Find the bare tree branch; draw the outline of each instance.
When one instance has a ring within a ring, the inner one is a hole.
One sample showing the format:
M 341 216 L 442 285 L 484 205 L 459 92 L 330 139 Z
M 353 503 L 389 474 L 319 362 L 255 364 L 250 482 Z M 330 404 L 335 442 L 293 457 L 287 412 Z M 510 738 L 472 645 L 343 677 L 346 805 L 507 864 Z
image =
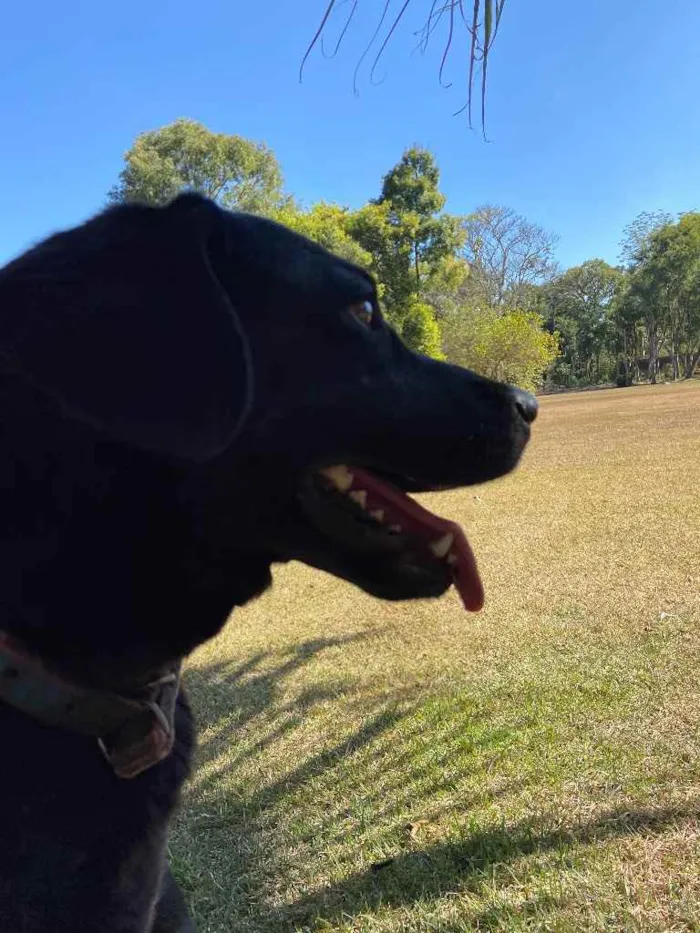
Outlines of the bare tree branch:
M 464 257 L 470 265 L 470 274 L 462 289 L 465 300 L 482 307 L 499 308 L 525 306 L 528 289 L 549 279 L 555 274 L 554 250 L 557 238 L 539 226 L 528 221 L 511 209 L 492 205 L 484 205 L 466 218 L 463 225 L 466 235 Z

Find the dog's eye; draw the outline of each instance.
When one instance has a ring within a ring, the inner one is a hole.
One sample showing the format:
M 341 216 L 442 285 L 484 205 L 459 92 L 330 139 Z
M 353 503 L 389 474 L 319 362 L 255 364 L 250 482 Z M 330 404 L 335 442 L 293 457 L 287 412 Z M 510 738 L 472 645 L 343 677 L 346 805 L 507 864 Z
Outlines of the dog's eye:
M 374 314 L 374 309 L 372 303 L 368 300 L 355 303 L 349 306 L 350 313 L 361 323 L 369 329 L 372 325 Z

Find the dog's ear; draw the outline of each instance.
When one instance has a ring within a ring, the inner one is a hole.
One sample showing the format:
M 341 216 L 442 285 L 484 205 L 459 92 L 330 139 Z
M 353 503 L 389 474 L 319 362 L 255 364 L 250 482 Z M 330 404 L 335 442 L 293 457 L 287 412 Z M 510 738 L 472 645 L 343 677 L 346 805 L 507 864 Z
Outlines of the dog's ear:
M 127 206 L 112 209 L 77 228 L 50 238 L 0 270 L 0 370 L 18 373 L 52 395 L 69 415 L 86 420 L 116 439 L 156 452 L 204 461 L 222 451 L 238 433 L 252 403 L 252 365 L 244 329 L 209 261 L 210 252 L 221 232 L 223 214 L 214 204 L 194 195 L 184 195 L 166 208 Z

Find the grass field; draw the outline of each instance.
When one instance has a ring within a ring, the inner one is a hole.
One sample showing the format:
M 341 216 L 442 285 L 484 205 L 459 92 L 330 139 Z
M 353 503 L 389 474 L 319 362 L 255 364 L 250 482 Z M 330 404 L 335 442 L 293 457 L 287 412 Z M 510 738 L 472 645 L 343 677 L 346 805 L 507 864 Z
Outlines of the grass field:
M 453 592 L 437 602 L 386 605 L 298 564 L 276 570 L 274 591 L 235 614 L 224 633 L 192 658 L 186 678 L 201 727 L 199 762 L 172 840 L 172 858 L 202 933 L 230 931 L 390 931 L 551 930 L 700 931 L 700 492 L 700 383 L 545 397 L 525 461 L 515 475 L 480 488 L 428 497 L 432 508 L 463 523 L 480 560 L 488 602 L 481 615 L 466 616 Z

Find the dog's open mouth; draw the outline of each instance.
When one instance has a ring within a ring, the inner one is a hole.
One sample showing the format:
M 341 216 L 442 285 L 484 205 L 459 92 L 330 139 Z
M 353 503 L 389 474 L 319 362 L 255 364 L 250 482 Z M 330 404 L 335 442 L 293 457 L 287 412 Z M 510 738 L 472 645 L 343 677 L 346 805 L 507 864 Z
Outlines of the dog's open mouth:
M 484 599 L 483 588 L 472 549 L 461 527 L 456 523 L 433 514 L 397 488 L 365 469 L 338 464 L 311 473 L 303 501 L 307 512 L 320 531 L 356 554 L 392 565 L 406 577 L 412 577 L 418 596 L 422 587 L 427 595 L 438 595 L 454 583 L 467 610 L 475 612 L 482 608 Z

